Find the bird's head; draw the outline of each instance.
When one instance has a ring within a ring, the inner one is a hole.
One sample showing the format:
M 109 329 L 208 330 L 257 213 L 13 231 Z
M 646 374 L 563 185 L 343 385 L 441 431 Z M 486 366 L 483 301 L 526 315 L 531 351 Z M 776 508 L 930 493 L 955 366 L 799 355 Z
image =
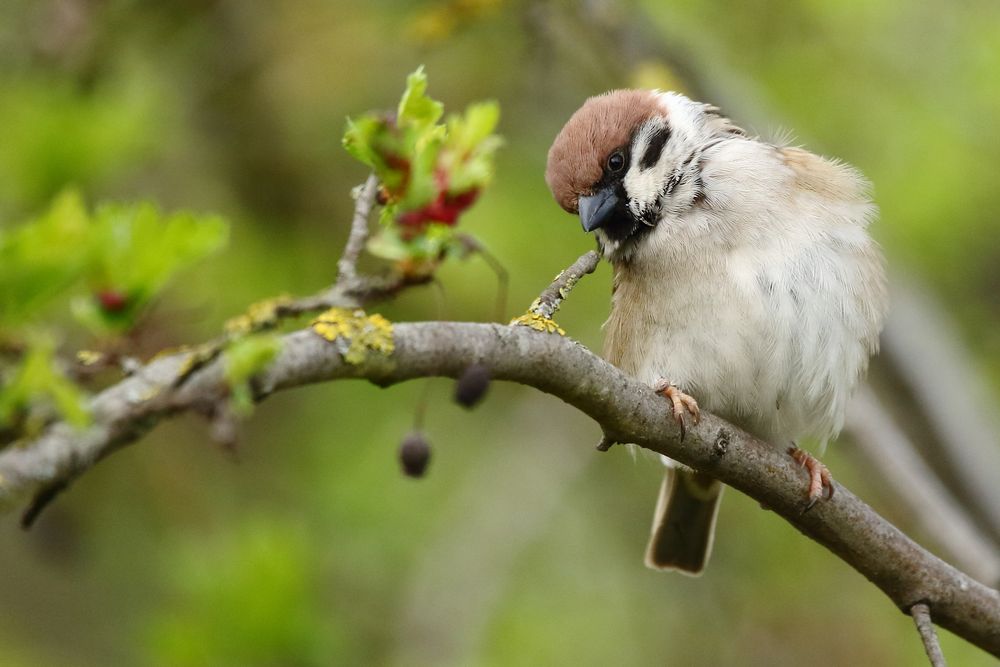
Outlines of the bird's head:
M 642 240 L 666 217 L 679 214 L 700 202 L 705 196 L 700 175 L 702 153 L 723 139 L 744 133 L 713 107 L 691 101 L 683 95 L 647 90 L 615 90 L 589 99 L 572 116 L 557 136 L 548 154 L 546 180 L 557 202 L 567 211 L 579 215 L 584 231 L 594 232 L 605 257 L 614 262 L 628 261 Z

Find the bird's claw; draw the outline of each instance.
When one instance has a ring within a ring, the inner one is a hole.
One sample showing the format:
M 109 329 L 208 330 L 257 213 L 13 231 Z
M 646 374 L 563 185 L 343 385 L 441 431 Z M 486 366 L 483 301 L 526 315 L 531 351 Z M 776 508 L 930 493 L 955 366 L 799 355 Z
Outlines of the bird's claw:
M 812 509 L 823 497 L 826 490 L 826 499 L 833 499 L 834 489 L 832 478 L 827 467 L 817 459 L 803 450 L 793 445 L 788 449 L 788 453 L 794 461 L 807 470 L 810 480 L 807 497 L 807 504 L 803 510 L 803 514 Z
M 700 422 L 700 411 L 696 400 L 689 395 L 682 392 L 673 384 L 665 380 L 659 380 L 653 387 L 654 391 L 671 401 L 673 417 L 680 429 L 682 440 L 686 434 L 685 412 L 691 414 L 693 425 Z

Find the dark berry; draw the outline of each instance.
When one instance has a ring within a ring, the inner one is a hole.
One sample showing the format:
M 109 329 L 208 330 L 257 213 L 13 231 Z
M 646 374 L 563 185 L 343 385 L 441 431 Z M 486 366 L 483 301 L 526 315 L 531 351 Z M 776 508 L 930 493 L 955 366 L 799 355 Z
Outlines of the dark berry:
M 455 384 L 454 400 L 459 404 L 470 409 L 481 401 L 488 389 L 491 379 L 491 372 L 484 364 L 474 363 L 466 368 Z
M 431 456 L 430 445 L 420 432 L 412 432 L 402 441 L 399 451 L 399 458 L 404 474 L 410 477 L 419 478 L 424 475 Z

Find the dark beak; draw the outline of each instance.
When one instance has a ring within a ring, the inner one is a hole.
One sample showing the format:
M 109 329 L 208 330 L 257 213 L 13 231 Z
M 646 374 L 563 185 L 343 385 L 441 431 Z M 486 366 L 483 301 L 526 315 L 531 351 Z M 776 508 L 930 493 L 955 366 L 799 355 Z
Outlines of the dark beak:
M 619 203 L 619 199 L 612 188 L 605 188 L 592 195 L 579 198 L 579 213 L 583 229 L 587 232 L 591 232 L 605 225 L 614 215 Z

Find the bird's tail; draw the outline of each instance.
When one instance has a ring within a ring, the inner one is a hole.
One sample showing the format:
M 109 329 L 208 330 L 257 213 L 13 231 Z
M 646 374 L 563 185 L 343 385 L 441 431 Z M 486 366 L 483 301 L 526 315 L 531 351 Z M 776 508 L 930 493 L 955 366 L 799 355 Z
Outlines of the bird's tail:
M 668 466 L 657 503 L 651 534 L 645 557 L 647 567 L 663 570 L 673 569 L 689 575 L 699 575 L 706 565 L 712 548 L 716 519 L 723 485 L 718 481 L 689 469 Z

